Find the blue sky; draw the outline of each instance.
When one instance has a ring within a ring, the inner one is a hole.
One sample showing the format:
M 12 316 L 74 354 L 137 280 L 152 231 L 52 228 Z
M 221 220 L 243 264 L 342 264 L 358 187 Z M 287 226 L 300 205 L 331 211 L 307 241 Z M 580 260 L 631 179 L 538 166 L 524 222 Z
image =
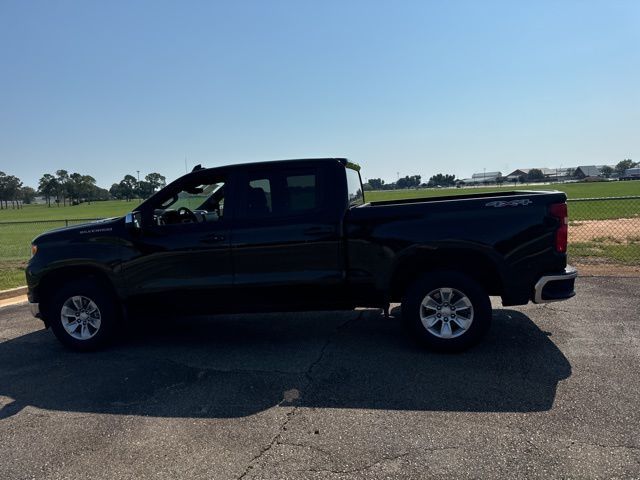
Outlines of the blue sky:
M 363 165 L 363 176 L 391 181 L 398 175 L 453 173 L 462 178 L 482 169 L 506 172 L 516 168 L 613 163 L 628 157 L 640 160 L 640 1 L 538 1 L 534 2 L 454 1 L 218 1 L 196 2 L 128 1 L 0 1 L 0 168 L 35 186 L 41 174 L 61 168 L 91 174 L 106 188 L 127 173 L 157 171 L 172 179 L 184 172 L 184 163 L 209 165 L 284 158 L 344 156 Z

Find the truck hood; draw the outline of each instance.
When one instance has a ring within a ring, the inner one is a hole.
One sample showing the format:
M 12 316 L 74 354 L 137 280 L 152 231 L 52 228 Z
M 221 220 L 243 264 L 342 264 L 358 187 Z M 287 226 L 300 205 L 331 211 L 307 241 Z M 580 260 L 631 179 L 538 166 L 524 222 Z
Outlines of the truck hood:
M 91 222 L 79 224 L 53 229 L 43 233 L 36 237 L 31 243 L 35 245 L 55 241 L 86 237 L 90 237 L 110 235 L 124 227 L 124 216 L 122 217 L 115 217 L 98 220 Z

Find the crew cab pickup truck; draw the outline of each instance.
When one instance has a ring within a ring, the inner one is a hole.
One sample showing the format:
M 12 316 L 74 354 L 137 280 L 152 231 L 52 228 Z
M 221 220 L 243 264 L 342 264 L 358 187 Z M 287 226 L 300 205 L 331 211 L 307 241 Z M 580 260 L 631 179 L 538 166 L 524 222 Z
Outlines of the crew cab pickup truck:
M 64 345 L 84 351 L 102 346 L 121 332 L 122 325 L 152 311 L 191 313 L 335 310 L 366 307 L 387 309 L 391 302 L 401 302 L 402 317 L 415 338 L 431 350 L 458 351 L 475 344 L 489 328 L 492 313 L 489 296 L 500 296 L 505 306 L 563 300 L 573 296 L 576 271 L 567 265 L 567 209 L 565 193 L 554 191 L 507 191 L 392 201 L 367 202 L 359 173 L 346 159 L 330 158 L 265 162 L 206 169 L 198 168 L 168 185 L 124 217 L 60 229 L 40 235 L 32 243 L 32 257 L 26 270 L 32 312 L 41 318 Z

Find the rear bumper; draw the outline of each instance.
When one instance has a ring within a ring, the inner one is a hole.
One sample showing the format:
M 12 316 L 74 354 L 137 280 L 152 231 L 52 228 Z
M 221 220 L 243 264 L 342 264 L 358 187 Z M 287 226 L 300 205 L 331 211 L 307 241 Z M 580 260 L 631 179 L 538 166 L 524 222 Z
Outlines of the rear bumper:
M 567 266 L 563 272 L 543 276 L 536 282 L 532 299 L 534 303 L 545 303 L 559 301 L 569 299 L 575 295 L 574 285 L 577 274 L 577 270 L 573 267 Z

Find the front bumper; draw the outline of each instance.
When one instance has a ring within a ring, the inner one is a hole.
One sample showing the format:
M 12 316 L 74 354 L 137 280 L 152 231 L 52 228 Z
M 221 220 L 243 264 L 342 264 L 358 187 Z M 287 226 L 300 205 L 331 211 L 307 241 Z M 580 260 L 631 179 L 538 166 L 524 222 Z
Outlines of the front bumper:
M 536 282 L 532 299 L 534 303 L 545 303 L 559 301 L 569 299 L 575 295 L 574 285 L 577 274 L 577 270 L 573 267 L 567 266 L 563 272 L 543 276 Z

